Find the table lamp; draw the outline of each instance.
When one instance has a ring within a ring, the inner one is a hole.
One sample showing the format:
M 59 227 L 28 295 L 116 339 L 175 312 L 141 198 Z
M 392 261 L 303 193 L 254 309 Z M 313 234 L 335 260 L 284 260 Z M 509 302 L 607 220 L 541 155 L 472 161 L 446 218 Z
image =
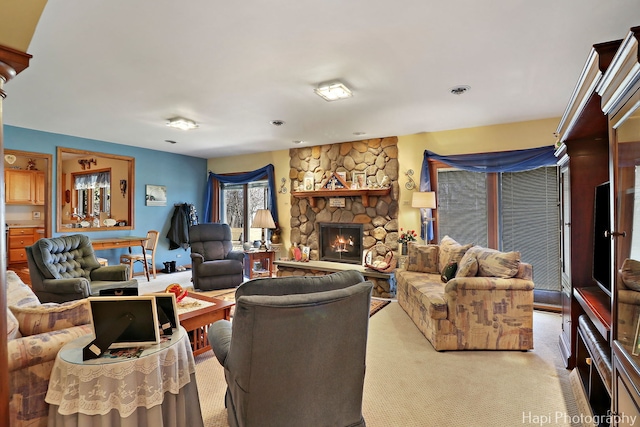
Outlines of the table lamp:
M 431 191 L 425 192 L 414 192 L 412 198 L 412 207 L 416 208 L 425 209 L 434 209 L 437 207 L 436 198 L 436 193 Z M 433 221 L 433 217 L 427 217 L 425 214 L 423 222 L 423 233 L 425 244 L 427 243 L 427 233 L 426 226 L 429 221 Z
M 258 250 L 267 250 L 266 244 L 265 229 L 276 229 L 275 223 L 271 214 L 268 209 L 258 209 L 253 219 L 251 227 L 254 228 L 262 228 L 262 238 L 261 245 Z

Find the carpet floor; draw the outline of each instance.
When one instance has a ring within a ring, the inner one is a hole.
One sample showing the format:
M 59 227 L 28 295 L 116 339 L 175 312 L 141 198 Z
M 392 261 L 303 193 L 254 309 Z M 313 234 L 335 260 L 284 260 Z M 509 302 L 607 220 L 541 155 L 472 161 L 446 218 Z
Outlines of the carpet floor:
M 502 426 L 531 425 L 582 426 L 580 414 L 570 379 L 570 372 L 564 368 L 557 343 L 561 327 L 560 314 L 535 311 L 534 316 L 534 350 L 526 352 L 514 351 L 460 351 L 436 352 L 397 303 L 391 302 L 370 318 L 363 404 L 363 414 L 368 427 L 401 426 L 405 427 L 442 426 Z M 196 357 L 196 375 L 205 427 L 228 427 L 224 398 L 226 387 L 223 369 L 211 351 Z M 190 271 L 159 276 L 150 282 L 139 280 L 140 293 L 162 291 L 168 284 L 177 283 L 184 287 L 190 286 Z
M 535 349 L 529 352 L 511 351 L 466 351 L 436 352 L 396 302 L 392 302 L 370 319 L 367 354 L 367 370 L 364 389 L 363 414 L 368 427 L 474 426 L 479 427 L 529 425 L 582 426 L 569 378 L 570 372 L 563 367 L 557 344 L 557 338 L 560 332 L 560 315 L 546 312 L 534 312 L 534 331 Z M 223 369 L 211 352 L 196 357 L 196 373 L 205 427 L 227 427 L 224 404 L 225 384 Z

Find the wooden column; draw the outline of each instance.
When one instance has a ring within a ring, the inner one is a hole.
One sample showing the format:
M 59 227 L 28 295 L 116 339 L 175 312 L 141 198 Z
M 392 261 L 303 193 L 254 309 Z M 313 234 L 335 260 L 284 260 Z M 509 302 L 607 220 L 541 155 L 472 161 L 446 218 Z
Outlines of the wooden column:
M 5 189 L 3 184 L 0 188 L 0 221 L 3 236 L 0 240 L 0 296 L 0 330 L 0 353 L 0 372 L 8 373 L 7 329 L 7 319 L 6 315 L 7 307 L 6 287 L 7 249 L 5 235 L 6 231 L 5 204 Z M 4 89 L 5 85 L 19 73 L 28 67 L 31 55 L 0 45 L 0 156 L 4 158 L 3 123 L 3 101 L 7 94 Z M 10 426 L 9 410 L 9 375 L 1 375 L 0 386 L 0 425 Z M 0 176 L 4 177 L 4 161 L 0 161 Z

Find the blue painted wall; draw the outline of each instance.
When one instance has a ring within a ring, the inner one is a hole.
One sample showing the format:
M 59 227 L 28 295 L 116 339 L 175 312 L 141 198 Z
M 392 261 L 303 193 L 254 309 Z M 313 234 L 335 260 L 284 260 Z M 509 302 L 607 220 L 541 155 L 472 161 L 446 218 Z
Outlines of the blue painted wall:
M 159 246 L 156 255 L 156 267 L 161 270 L 164 261 L 176 261 L 178 265 L 190 263 L 189 250 L 179 249 L 169 251 L 169 242 L 166 236 L 169 229 L 175 203 L 191 203 L 195 205 L 200 219 L 202 219 L 207 176 L 207 160 L 198 158 L 100 141 L 4 125 L 4 148 L 44 153 L 53 155 L 52 174 L 53 179 L 52 194 L 52 207 L 56 206 L 58 193 L 56 183 L 57 171 L 56 166 L 57 160 L 56 151 L 58 146 L 135 157 L 135 207 L 134 230 L 114 230 L 86 233 L 90 238 L 95 239 L 125 235 L 143 236 L 150 228 L 160 231 Z M 167 206 L 162 207 L 152 206 L 145 206 L 145 184 L 164 185 L 167 189 Z M 127 250 L 116 249 L 101 251 L 97 255 L 108 259 L 110 265 L 119 263 L 119 255 Z M 69 233 L 55 233 L 56 210 L 52 208 L 52 226 L 53 236 Z M 136 272 L 141 271 L 141 265 L 137 262 Z

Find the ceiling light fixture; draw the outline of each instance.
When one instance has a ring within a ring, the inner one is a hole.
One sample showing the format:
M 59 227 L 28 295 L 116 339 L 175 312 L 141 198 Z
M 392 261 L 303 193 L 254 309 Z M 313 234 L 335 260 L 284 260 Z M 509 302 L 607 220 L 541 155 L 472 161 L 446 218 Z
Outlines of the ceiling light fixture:
M 353 96 L 352 91 L 346 86 L 340 82 L 332 82 L 334 83 L 323 84 L 318 86 L 318 88 L 314 89 L 315 93 L 327 101 L 334 101 L 349 98 Z
M 296 144 L 300 144 L 304 142 L 303 140 L 293 140 L 292 143 Z
M 166 140 L 164 141 L 172 144 L 176 144 L 177 142 L 178 141 L 170 140 Z
M 167 126 L 178 129 L 183 130 L 190 130 L 195 129 L 199 126 L 195 121 L 188 119 L 180 117 L 174 117 L 176 118 L 169 119 L 166 123 Z
M 286 123 L 282 120 L 274 120 L 270 121 L 270 123 L 275 126 L 281 126 L 285 124 Z
M 459 85 L 461 86 L 457 86 L 450 88 L 450 93 L 456 95 L 461 95 L 467 92 L 471 89 L 471 87 L 467 85 Z

